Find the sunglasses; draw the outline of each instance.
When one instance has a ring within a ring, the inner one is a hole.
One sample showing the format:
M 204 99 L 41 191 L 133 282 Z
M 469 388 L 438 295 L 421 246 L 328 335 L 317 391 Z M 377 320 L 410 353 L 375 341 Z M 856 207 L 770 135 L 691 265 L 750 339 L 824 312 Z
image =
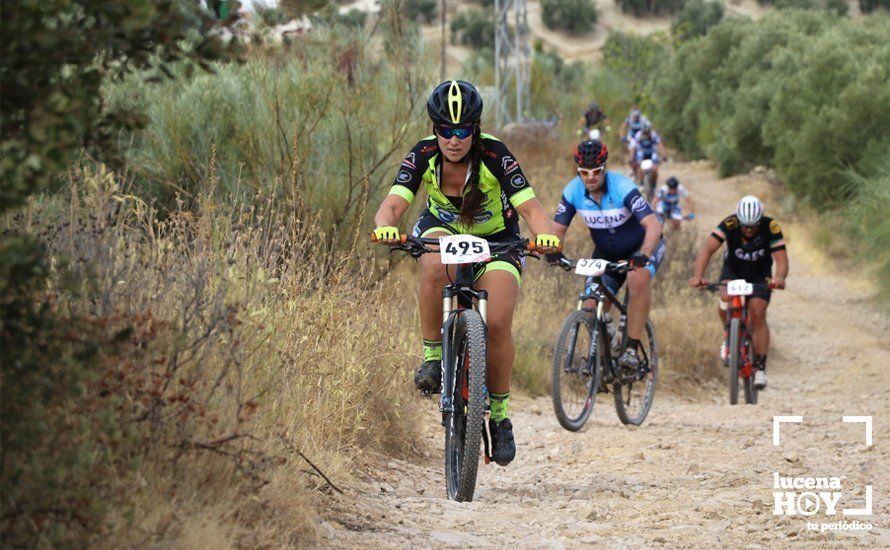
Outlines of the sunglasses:
M 452 137 L 456 137 L 460 140 L 466 139 L 472 135 L 474 130 L 474 126 L 462 127 L 458 127 L 436 126 L 435 129 L 436 134 L 444 139 L 451 139 Z
M 601 174 L 605 171 L 605 166 L 594 168 L 578 168 L 577 171 L 580 176 L 584 177 L 588 177 L 592 175 L 597 176 Z

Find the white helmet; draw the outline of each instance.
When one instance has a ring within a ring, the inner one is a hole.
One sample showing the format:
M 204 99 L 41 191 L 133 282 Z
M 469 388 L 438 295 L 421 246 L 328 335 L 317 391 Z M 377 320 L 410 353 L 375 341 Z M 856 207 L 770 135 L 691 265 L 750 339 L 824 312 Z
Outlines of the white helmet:
M 738 202 L 736 213 L 740 223 L 747 226 L 755 225 L 761 218 L 763 214 L 763 207 L 761 202 L 756 196 L 750 195 L 746 195 Z

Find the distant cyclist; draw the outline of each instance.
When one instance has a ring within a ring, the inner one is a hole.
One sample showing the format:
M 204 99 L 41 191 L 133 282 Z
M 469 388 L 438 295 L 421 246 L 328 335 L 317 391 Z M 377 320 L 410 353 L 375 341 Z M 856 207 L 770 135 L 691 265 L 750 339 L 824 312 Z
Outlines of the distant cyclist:
M 663 258 L 665 246 L 661 236 L 661 226 L 645 199 L 632 181 L 620 173 L 605 171 L 608 152 L 606 144 L 588 140 L 577 145 L 574 154 L 578 174 L 565 187 L 554 221 L 555 234 L 560 240 L 564 237 L 573 218 L 577 214 L 587 226 L 595 246 L 593 257 L 614 262 L 628 260 L 635 269 L 622 276 L 605 275 L 602 280 L 613 293 L 617 293 L 626 278 L 629 291 L 627 327 L 628 343 L 627 348 L 618 361 L 619 365 L 635 371 L 639 366 L 638 349 L 650 308 L 651 298 L 651 282 Z M 547 256 L 548 261 L 555 262 L 559 260 L 561 253 Z
M 592 101 L 588 107 L 587 111 L 584 113 L 579 122 L 582 129 L 582 135 L 587 136 L 590 130 L 597 129 L 601 133 L 607 130 L 608 126 L 608 118 L 602 110 L 601 111 L 600 104 L 596 101 Z
M 636 181 L 642 181 L 642 177 L 641 162 L 646 159 L 653 160 L 652 177 L 652 186 L 656 185 L 658 180 L 658 166 L 660 162 L 665 156 L 663 143 L 658 133 L 654 131 L 652 127 L 649 123 L 645 123 L 640 130 L 633 137 L 629 145 L 634 171 Z
M 656 193 L 655 200 L 654 209 L 659 219 L 663 223 L 670 223 L 671 230 L 680 230 L 682 220 L 695 218 L 695 207 L 694 202 L 687 190 L 679 181 L 676 177 L 672 176 L 667 179 L 666 184 L 659 187 Z M 685 203 L 689 211 L 687 216 L 683 216 L 682 206 L 681 201 Z
M 633 106 L 627 118 L 622 123 L 620 129 L 620 133 L 622 141 L 629 144 L 632 138 L 642 129 L 645 124 L 651 124 L 647 118 L 643 116 L 639 107 Z
M 445 81 L 435 88 L 427 102 L 427 113 L 432 121 L 434 134 L 419 141 L 403 160 L 388 196 L 382 202 L 375 216 L 375 235 L 382 244 L 400 243 L 398 224 L 421 188 L 427 193 L 426 205 L 416 222 L 412 234 L 417 237 L 433 237 L 467 233 L 495 241 L 519 239 L 519 216 L 523 218 L 534 235 L 536 244 L 546 252 L 558 250 L 559 241 L 553 234 L 550 220 L 512 153 L 501 141 L 479 130 L 484 102 L 476 87 L 466 81 Z M 486 328 L 488 332 L 488 384 L 490 403 L 490 430 L 492 437 L 492 458 L 502 466 L 513 460 L 516 448 L 508 411 L 510 382 L 515 352 L 511 328 L 524 262 L 517 254 L 494 256 L 490 262 L 480 265 L 476 287 L 489 292 Z M 442 365 L 442 289 L 449 283 L 449 275 L 438 254 L 424 254 L 418 261 L 420 268 L 419 304 L 424 360 L 414 377 L 416 388 L 428 392 L 441 392 Z
M 698 253 L 693 276 L 688 280 L 691 287 L 699 287 L 704 283 L 702 278 L 711 257 L 725 241 L 727 246 L 720 278 L 721 282 L 738 279 L 743 279 L 752 283 L 764 283 L 770 276 L 776 288 L 784 289 L 789 266 L 784 239 L 779 223 L 775 220 L 763 215 L 763 206 L 757 197 L 749 195 L 742 198 L 737 205 L 736 213 L 725 218 L 704 242 Z M 766 318 L 766 314 L 772 292 L 768 288 L 754 291 L 747 301 L 754 350 L 755 384 L 760 390 L 768 385 L 765 372 L 770 339 L 770 333 Z M 726 311 L 729 298 L 724 291 L 721 297 L 719 314 L 722 325 L 726 326 Z M 772 270 L 774 259 L 776 264 L 775 275 Z

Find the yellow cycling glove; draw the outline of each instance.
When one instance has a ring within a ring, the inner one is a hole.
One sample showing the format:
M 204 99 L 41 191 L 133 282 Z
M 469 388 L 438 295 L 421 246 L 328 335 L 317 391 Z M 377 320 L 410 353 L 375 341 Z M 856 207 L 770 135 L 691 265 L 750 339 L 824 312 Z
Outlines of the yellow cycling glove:
M 374 229 L 373 234 L 377 241 L 396 241 L 400 240 L 400 236 L 398 228 L 393 226 L 382 226 Z
M 535 246 L 539 249 L 546 248 L 550 248 L 554 249 L 558 251 L 561 250 L 560 240 L 557 236 L 548 234 L 540 234 L 536 236 Z

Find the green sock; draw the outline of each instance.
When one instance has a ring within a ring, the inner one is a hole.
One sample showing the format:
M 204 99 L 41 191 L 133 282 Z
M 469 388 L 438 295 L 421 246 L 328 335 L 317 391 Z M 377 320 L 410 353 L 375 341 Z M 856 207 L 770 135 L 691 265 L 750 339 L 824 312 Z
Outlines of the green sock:
M 442 357 L 442 340 L 428 340 L 424 339 L 423 344 L 424 362 L 436 360 L 441 361 Z
M 500 394 L 489 392 L 490 404 L 490 419 L 497 423 L 499 423 L 508 417 L 507 413 L 509 400 L 509 392 Z

